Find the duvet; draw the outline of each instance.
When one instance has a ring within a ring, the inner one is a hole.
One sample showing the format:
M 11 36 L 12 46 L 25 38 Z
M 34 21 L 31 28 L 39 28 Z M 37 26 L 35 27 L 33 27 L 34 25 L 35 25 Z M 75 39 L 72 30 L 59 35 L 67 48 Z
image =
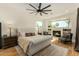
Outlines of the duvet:
M 35 53 L 49 45 L 51 42 L 50 42 L 52 38 L 52 36 L 48 35 L 39 35 L 37 36 L 24 37 L 19 37 L 18 39 L 18 43 L 20 47 L 21 47 L 25 54 L 26 53 L 27 55 L 31 55 L 35 54 Z

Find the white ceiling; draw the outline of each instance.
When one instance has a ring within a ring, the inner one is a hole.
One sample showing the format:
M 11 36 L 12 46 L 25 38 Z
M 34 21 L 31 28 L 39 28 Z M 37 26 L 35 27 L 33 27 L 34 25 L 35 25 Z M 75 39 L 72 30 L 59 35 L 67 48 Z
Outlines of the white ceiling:
M 27 17 L 34 18 L 38 19 L 39 16 L 39 19 L 44 19 L 49 17 L 53 17 L 61 15 L 75 11 L 79 6 L 79 4 L 75 4 L 71 3 L 73 4 L 69 3 L 70 4 L 66 3 L 53 3 L 50 5 L 52 6 L 47 9 L 52 9 L 52 12 L 48 12 L 50 13 L 47 15 L 43 14 L 45 15 L 41 16 L 38 14 L 39 15 L 29 14 L 31 12 L 25 9 L 34 9 L 27 4 L 23 3 L 14 3 L 10 4 L 12 3 L 8 4 L 7 3 L 3 4 L 0 4 L 0 12 L 1 10 L 5 13 L 10 14 L 16 17 L 23 17 L 21 16 L 25 17 L 23 16 Z M 44 4 L 46 3 L 42 4 L 42 7 L 44 7 L 50 4 Z M 31 4 L 34 5 L 36 7 L 38 7 L 38 4 Z

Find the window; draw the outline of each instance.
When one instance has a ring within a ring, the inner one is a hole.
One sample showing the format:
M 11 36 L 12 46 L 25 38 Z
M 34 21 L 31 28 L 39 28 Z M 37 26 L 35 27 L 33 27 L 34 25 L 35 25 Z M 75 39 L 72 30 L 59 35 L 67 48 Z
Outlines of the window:
M 37 33 L 42 33 L 42 29 L 43 23 L 42 21 L 37 21 L 36 24 L 36 29 Z
M 37 27 L 42 27 L 43 24 L 42 21 L 37 21 L 36 23 Z
M 53 28 L 68 28 L 69 26 L 70 21 L 68 20 L 62 20 L 58 21 L 52 21 L 51 24 Z

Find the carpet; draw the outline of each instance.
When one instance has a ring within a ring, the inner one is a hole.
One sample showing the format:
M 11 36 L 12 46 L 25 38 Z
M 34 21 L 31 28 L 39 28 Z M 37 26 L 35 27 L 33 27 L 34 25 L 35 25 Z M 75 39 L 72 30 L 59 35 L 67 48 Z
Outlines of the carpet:
M 35 54 L 34 56 L 66 56 L 68 52 L 68 50 L 69 49 L 65 48 L 55 45 L 51 44 L 53 45 L 49 46 L 41 51 Z M 25 55 L 22 50 L 19 46 L 15 46 L 15 48 L 18 54 L 17 56 L 25 56 Z

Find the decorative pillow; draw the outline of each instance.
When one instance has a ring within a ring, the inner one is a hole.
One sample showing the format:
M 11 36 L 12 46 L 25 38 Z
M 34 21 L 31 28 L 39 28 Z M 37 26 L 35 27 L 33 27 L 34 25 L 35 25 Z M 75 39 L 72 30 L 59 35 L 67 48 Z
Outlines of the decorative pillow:
M 20 34 L 23 35 L 21 36 L 25 37 L 25 33 L 24 32 Z
M 26 37 L 31 36 L 35 36 L 35 33 L 25 33 L 25 35 Z
M 43 35 L 48 35 L 48 32 L 43 32 Z
M 31 33 L 25 33 L 25 35 L 26 37 L 31 36 L 32 36 Z
M 31 33 L 32 36 L 35 36 L 35 33 Z
M 38 35 L 42 35 L 42 33 L 38 33 Z

